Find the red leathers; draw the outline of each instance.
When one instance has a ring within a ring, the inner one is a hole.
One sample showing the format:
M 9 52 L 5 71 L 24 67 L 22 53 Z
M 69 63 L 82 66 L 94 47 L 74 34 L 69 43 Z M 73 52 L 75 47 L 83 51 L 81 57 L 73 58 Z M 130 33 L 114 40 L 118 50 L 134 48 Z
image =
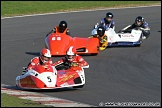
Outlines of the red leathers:
M 35 66 L 35 65 L 39 65 L 40 64 L 41 66 L 42 63 L 40 59 L 40 57 L 34 57 L 28 65 L 27 70 L 29 70 Z M 43 65 L 52 65 L 52 60 L 50 60 Z
M 51 55 L 50 50 L 45 48 L 43 48 L 40 53 L 40 57 L 34 57 L 28 65 L 27 70 L 28 70 L 32 68 L 36 65 L 40 65 L 38 64 L 43 65 L 48 65 L 52 64 Z
M 88 68 L 89 66 L 89 64 L 80 56 L 76 54 L 76 48 L 72 46 L 67 50 L 66 55 L 66 56 L 57 62 L 54 63 L 54 66 L 56 66 L 66 62 L 69 63 L 73 64 L 71 63 L 77 63 L 77 65 L 83 67 Z

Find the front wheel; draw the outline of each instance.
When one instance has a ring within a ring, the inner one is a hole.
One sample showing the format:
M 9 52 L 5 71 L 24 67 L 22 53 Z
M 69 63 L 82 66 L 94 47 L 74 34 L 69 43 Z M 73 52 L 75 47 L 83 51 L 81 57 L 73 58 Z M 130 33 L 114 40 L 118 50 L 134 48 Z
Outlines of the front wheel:
M 77 86 L 73 86 L 73 88 L 83 88 L 84 84 L 83 85 Z

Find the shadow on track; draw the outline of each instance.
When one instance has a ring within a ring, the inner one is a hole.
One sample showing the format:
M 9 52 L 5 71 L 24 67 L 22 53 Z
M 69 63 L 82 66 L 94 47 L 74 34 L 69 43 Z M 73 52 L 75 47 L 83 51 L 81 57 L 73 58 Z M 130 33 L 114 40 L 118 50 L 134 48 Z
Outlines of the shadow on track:
M 33 55 L 38 56 L 40 55 L 40 52 L 25 52 L 25 54 Z
M 72 88 L 68 87 L 70 88 L 64 88 L 50 89 L 23 89 L 16 86 L 12 86 L 4 85 L 6 86 L 1 86 L 2 89 L 2 87 L 6 89 L 17 90 L 23 91 L 34 92 L 60 92 L 71 91 L 78 90 L 80 89 L 74 88 L 70 87 Z
M 40 56 L 40 52 L 25 52 L 25 54 L 37 56 Z M 96 56 L 98 54 L 79 54 L 77 55 L 86 56 Z M 65 55 L 52 55 L 52 57 L 65 57 Z
M 134 46 L 129 45 L 131 46 L 128 45 L 121 45 L 119 46 L 107 46 L 106 50 L 107 49 L 112 48 L 132 48 L 130 47 L 135 48 L 140 47 L 140 45 Z

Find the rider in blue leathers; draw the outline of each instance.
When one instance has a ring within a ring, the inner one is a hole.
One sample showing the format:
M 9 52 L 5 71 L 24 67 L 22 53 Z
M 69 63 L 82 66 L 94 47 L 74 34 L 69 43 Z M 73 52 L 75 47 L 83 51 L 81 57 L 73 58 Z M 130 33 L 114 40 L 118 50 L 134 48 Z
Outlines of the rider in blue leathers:
M 106 15 L 106 17 L 101 19 L 94 27 L 95 28 L 100 27 L 98 26 L 103 26 L 106 31 L 108 29 L 111 28 L 115 30 L 115 21 L 113 19 L 114 15 L 110 12 L 109 11 Z
M 130 25 L 119 31 L 119 33 L 124 32 L 131 32 L 132 29 L 140 29 L 141 30 L 143 35 L 143 39 L 147 39 L 149 37 L 150 33 L 150 29 L 147 22 L 145 22 L 143 17 L 139 16 L 135 19 L 135 23 L 134 23 L 131 25 Z

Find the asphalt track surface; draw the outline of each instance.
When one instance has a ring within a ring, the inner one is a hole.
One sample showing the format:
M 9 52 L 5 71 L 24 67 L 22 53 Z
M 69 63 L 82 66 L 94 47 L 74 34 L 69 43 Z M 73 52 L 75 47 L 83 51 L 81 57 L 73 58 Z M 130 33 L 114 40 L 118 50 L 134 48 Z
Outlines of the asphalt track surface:
M 149 24 L 151 30 L 151 34 L 149 38 L 142 43 L 141 47 L 119 47 L 107 48 L 105 51 L 101 52 L 96 56 L 83 56 L 84 59 L 89 63 L 90 67 L 89 69 L 85 69 L 86 82 L 85 86 L 81 89 L 62 89 L 46 91 L 38 91 L 38 92 L 52 96 L 62 98 L 93 105 L 98 106 L 102 101 L 103 103 L 110 102 L 161 102 L 161 6 L 157 6 L 153 7 L 134 8 L 124 9 L 116 9 L 95 11 L 85 12 L 79 12 L 49 15 L 18 18 L 5 19 L 1 20 L 1 83 L 13 86 L 15 86 L 15 77 L 21 74 L 22 67 L 27 65 L 30 60 L 34 57 L 39 55 L 40 50 L 44 47 L 44 43 L 45 35 L 52 29 L 54 25 L 58 25 L 61 20 L 66 20 L 72 36 L 86 37 L 89 36 L 92 29 L 95 24 L 110 10 L 115 15 L 114 19 L 116 23 L 116 31 L 118 31 L 129 24 L 132 24 L 138 15 L 142 15 Z M 60 59 L 62 57 L 52 57 L 54 62 Z

